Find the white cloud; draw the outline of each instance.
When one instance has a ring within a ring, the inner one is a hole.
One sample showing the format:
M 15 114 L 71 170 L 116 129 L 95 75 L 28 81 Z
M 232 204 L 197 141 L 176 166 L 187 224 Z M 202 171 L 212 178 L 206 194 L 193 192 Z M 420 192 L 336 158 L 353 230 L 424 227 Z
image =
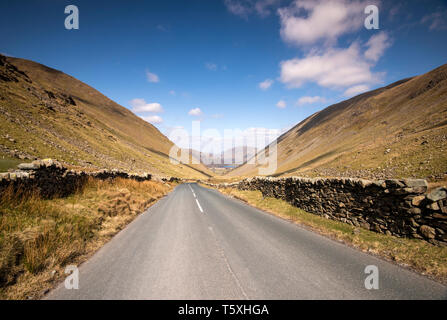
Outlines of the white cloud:
M 383 74 L 371 72 L 373 64 L 365 59 L 364 55 L 361 52 L 358 43 L 353 43 L 349 48 L 343 49 L 327 49 L 326 52 L 320 55 L 312 53 L 301 59 L 297 58 L 280 62 L 281 72 L 280 80 L 291 88 L 297 88 L 308 82 L 313 82 L 323 87 L 336 88 L 345 88 L 362 84 L 372 84 L 380 82 Z
M 372 36 L 366 44 L 368 48 L 365 52 L 364 55 L 366 59 L 376 62 L 381 58 L 387 48 L 391 46 L 391 42 L 386 32 L 381 32 L 377 34 Z
M 345 91 L 344 94 L 347 97 L 349 97 L 357 95 L 367 91 L 370 89 L 369 86 L 365 85 L 358 85 L 350 88 Z
M 271 8 L 278 4 L 279 4 L 280 0 L 261 0 L 255 2 L 254 6 L 256 13 L 262 17 L 265 17 L 271 14 Z
M 302 105 L 309 104 L 313 104 L 319 102 L 323 103 L 326 101 L 325 98 L 318 96 L 305 96 L 298 99 L 297 104 L 297 105 L 301 106 Z
M 358 31 L 362 28 L 365 16 L 364 10 L 367 5 L 378 4 L 379 0 L 368 1 L 364 0 L 296 0 L 289 6 L 278 10 L 281 23 L 281 35 L 284 41 L 300 46 L 308 46 L 318 43 L 324 45 L 311 48 L 304 57 L 281 61 L 280 66 L 281 70 L 280 81 L 290 88 L 297 88 L 306 83 L 315 83 L 320 86 L 335 89 L 342 89 L 348 92 L 362 91 L 374 84 L 381 83 L 385 73 L 373 72 L 372 69 L 391 45 L 391 39 L 386 32 L 375 33 L 365 44 L 355 40 L 348 48 L 336 48 L 335 45 L 341 36 Z
M 284 41 L 297 45 L 308 45 L 321 40 L 334 44 L 341 35 L 354 32 L 362 28 L 365 16 L 364 9 L 368 4 L 374 4 L 363 1 L 333 0 L 331 1 L 323 0 L 296 0 L 291 6 L 277 10 L 280 16 L 281 26 L 281 35 Z
M 272 85 L 274 81 L 270 79 L 267 79 L 263 81 L 264 82 L 259 83 L 259 88 L 263 90 L 265 90 L 269 89 Z
M 154 115 L 152 116 L 140 116 L 142 119 L 150 123 L 154 124 L 158 124 L 163 122 L 163 120 L 160 116 Z
M 255 13 L 262 17 L 265 17 L 269 15 L 274 7 L 279 4 L 281 0 L 224 0 L 224 3 L 229 11 L 234 14 L 246 19 L 250 14 Z
M 282 109 L 286 107 L 286 102 L 284 100 L 280 100 L 276 105 L 277 107 Z
M 158 83 L 160 81 L 158 75 L 157 75 L 154 73 L 152 73 L 148 70 L 146 70 L 146 76 L 148 81 L 152 83 Z
M 209 62 L 205 63 L 205 67 L 209 70 L 212 71 L 216 71 L 217 69 L 217 65 L 213 63 Z
M 158 103 L 148 103 L 143 99 L 137 98 L 130 101 L 130 105 L 131 105 L 133 111 L 137 113 L 140 112 L 152 112 L 156 113 L 163 112 L 163 110 L 162 106 Z
M 239 16 L 246 18 L 252 10 L 252 9 L 249 2 L 245 1 L 231 0 L 225 0 L 224 2 L 228 10 L 232 13 Z
M 433 31 L 440 30 L 446 30 L 447 28 L 447 23 L 446 19 L 447 15 L 447 10 L 442 11 L 440 8 L 437 12 L 430 14 L 428 14 L 423 17 L 421 21 L 422 24 L 429 24 L 429 30 Z
M 191 109 L 188 113 L 190 115 L 195 116 L 199 116 L 203 114 L 200 108 L 193 108 L 195 109 Z
M 176 96 L 176 91 L 172 90 L 170 90 L 169 93 L 171 95 Z
M 393 21 L 398 14 L 404 10 L 403 5 L 402 3 L 396 3 L 398 4 L 393 4 L 393 5 L 388 11 L 388 16 L 391 21 Z

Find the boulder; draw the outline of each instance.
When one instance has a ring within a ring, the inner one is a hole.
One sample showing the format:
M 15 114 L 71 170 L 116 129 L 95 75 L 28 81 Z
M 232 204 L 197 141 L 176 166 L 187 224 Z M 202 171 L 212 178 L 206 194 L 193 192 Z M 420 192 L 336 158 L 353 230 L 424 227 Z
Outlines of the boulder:
M 434 202 L 445 199 L 447 198 L 447 189 L 442 187 L 432 190 L 430 193 L 427 194 L 426 198 L 431 201 Z
M 406 186 L 411 188 L 414 187 L 428 187 L 428 184 L 426 180 L 422 179 L 407 179 L 403 180 L 403 182 Z
M 23 170 L 34 170 L 38 169 L 38 165 L 37 165 L 34 163 L 22 163 L 18 165 L 18 169 Z
M 436 233 L 435 229 L 426 225 L 424 225 L 420 227 L 420 231 L 423 236 L 428 239 L 434 239 L 436 234 Z
M 423 196 L 417 196 L 413 198 L 411 203 L 413 204 L 411 205 L 418 206 L 419 206 L 421 202 L 425 199 L 425 196 L 421 195 Z

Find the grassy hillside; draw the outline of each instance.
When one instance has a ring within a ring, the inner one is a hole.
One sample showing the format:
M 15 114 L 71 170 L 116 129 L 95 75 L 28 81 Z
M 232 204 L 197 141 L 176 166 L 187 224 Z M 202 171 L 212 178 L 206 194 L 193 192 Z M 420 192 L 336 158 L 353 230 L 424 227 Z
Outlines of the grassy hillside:
M 389 86 L 372 91 L 331 106 L 309 117 L 278 138 L 278 166 L 275 176 L 299 175 L 304 176 L 343 176 L 373 178 L 410 177 L 443 179 L 447 173 L 447 64 L 426 74 L 397 82 Z M 258 171 L 254 165 L 245 164 L 228 173 L 228 177 L 257 175 Z
M 0 120 L 2 124 L 0 130 L 0 167 L 4 169 L 20 160 L 39 158 L 54 158 L 71 165 L 95 168 L 114 168 L 135 172 L 150 172 L 160 175 L 197 178 L 203 178 L 210 174 L 209 170 L 202 165 L 173 165 L 169 160 L 168 153 L 173 144 L 152 125 L 146 122 L 128 110 L 109 99 L 96 90 L 76 79 L 61 72 L 28 60 L 0 56 Z

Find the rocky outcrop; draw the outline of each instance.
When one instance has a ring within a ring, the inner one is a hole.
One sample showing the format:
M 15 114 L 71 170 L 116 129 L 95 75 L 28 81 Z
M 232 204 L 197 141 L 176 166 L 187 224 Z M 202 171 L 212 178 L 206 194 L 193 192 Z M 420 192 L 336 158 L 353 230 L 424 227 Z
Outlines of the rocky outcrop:
M 313 179 L 296 177 L 286 178 L 263 178 L 256 177 L 236 183 L 219 185 L 219 187 L 233 187 L 243 190 L 260 190 L 264 197 L 272 197 L 285 200 L 289 203 L 308 212 L 377 232 L 400 237 L 424 239 L 435 245 L 447 245 L 447 188 L 438 188 L 427 193 L 428 186 L 426 180 L 416 179 L 392 180 L 370 180 L 343 178 L 317 178 Z
M 31 163 L 24 163 L 19 165 L 17 170 L 12 172 L 0 173 L 0 192 L 4 192 L 8 188 L 12 188 L 14 192 L 20 192 L 24 193 L 31 192 L 35 192 L 44 198 L 63 197 L 68 195 L 74 192 L 85 184 L 89 177 L 102 180 L 118 178 L 132 179 L 139 181 L 144 181 L 151 180 L 152 174 L 135 175 L 115 170 L 103 170 L 91 172 L 85 171 L 70 170 L 58 162 L 51 159 L 44 160 L 38 160 Z
M 26 74 L 15 66 L 9 63 L 6 59 L 6 57 L 0 54 L 0 67 L 4 67 L 0 69 L 0 81 L 9 82 L 19 82 L 18 78 L 22 78 L 26 81 L 30 83 L 32 82 Z

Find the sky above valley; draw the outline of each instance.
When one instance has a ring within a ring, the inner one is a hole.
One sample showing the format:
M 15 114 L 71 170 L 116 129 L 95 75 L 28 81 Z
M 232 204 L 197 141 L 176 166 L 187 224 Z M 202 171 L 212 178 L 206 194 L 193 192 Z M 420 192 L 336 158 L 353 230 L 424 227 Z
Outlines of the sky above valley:
M 0 6 L 0 52 L 6 55 L 33 60 L 64 72 L 88 84 L 153 124 L 169 137 L 176 130 L 192 131 L 193 121 L 200 127 L 201 132 L 214 130 L 216 146 L 213 150 L 226 149 L 220 143 L 225 130 L 239 129 L 243 132 L 263 132 L 267 129 L 273 129 L 271 138 L 290 128 L 312 114 L 334 103 L 407 77 L 423 74 L 447 62 L 447 1 L 313 1 L 253 0 L 109 1 L 2 0 Z M 79 30 L 67 30 L 63 24 L 67 16 L 64 12 L 66 5 L 76 5 L 79 10 Z M 363 12 L 368 5 L 376 5 L 379 10 L 379 29 L 366 29 L 363 23 L 368 15 Z

